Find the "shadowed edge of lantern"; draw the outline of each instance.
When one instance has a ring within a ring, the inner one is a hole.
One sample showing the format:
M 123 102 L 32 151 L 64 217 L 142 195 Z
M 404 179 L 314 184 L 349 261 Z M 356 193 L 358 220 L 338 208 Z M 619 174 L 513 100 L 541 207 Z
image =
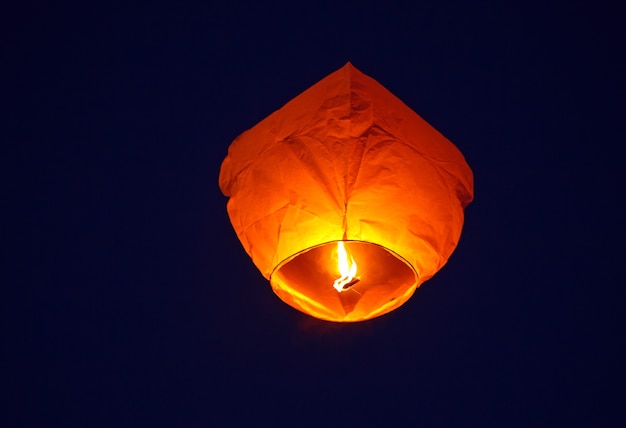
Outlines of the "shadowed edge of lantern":
M 357 240 L 334 240 L 305 249 L 285 259 L 276 266 L 270 276 L 270 283 L 276 295 L 287 304 L 304 313 L 323 320 L 339 322 L 352 322 L 363 321 L 380 316 L 397 308 L 407 301 L 419 285 L 419 275 L 413 266 L 405 259 L 391 250 L 376 243 Z M 338 278 L 337 257 L 337 242 L 344 242 L 348 250 L 358 265 L 356 279 L 342 291 L 337 291 L 333 286 L 333 282 Z

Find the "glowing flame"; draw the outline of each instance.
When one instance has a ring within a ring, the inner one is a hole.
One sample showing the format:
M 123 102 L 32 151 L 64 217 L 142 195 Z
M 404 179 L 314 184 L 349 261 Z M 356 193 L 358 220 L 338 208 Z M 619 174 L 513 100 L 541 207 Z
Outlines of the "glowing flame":
M 339 241 L 337 249 L 338 251 L 338 267 L 341 277 L 335 280 L 333 286 L 339 293 L 346 290 L 359 280 L 355 278 L 357 270 L 357 265 L 353 257 L 346 252 L 343 241 Z

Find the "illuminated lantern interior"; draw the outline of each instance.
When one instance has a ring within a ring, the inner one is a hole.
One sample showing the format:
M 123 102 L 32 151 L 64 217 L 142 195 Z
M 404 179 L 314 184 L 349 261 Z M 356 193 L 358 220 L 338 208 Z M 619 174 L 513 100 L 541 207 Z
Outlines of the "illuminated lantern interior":
M 464 220 L 464 208 L 473 200 L 473 175 L 463 156 L 455 146 L 381 85 L 348 63 L 307 90 L 239 137 L 232 144 L 220 170 L 220 188 L 229 199 L 228 211 L 231 222 L 244 248 L 280 299 L 300 311 L 324 320 L 346 322 L 367 320 L 387 313 L 405 303 L 422 283 L 432 277 L 447 261 L 458 243 Z

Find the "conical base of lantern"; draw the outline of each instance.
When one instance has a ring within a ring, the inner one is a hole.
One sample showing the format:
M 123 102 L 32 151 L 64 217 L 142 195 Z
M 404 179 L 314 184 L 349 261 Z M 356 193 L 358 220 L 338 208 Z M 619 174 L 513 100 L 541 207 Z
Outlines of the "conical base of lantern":
M 414 269 L 401 257 L 380 245 L 359 241 L 344 241 L 345 247 L 358 266 L 356 276 L 339 291 L 332 286 L 341 275 L 337 266 L 337 240 L 301 251 L 279 264 L 269 278 L 275 293 L 285 302 L 295 308 L 314 317 L 330 321 L 345 322 L 364 321 L 387 313 L 400 306 L 411 297 L 418 284 L 418 276 Z
M 350 314 L 354 310 L 363 294 L 358 293 L 355 289 L 349 289 L 344 292 L 340 292 L 338 296 L 344 312 L 346 316 Z

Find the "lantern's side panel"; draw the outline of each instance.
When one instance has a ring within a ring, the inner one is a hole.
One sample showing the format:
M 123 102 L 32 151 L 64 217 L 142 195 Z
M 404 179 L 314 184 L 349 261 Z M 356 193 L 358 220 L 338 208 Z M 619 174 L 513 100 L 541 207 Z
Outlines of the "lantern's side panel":
M 386 131 L 399 141 L 412 147 L 419 153 L 449 177 L 449 184 L 454 183 L 454 191 L 465 208 L 473 198 L 473 174 L 464 157 L 457 147 L 392 93 L 375 80 L 350 66 L 352 97 L 359 96 L 361 92 L 366 92 L 368 97 L 372 100 L 371 104 L 373 125 Z
M 254 163 L 259 162 L 259 155 L 272 147 L 277 143 L 295 136 L 308 135 L 324 136 L 336 134 L 338 129 L 349 127 L 350 116 L 350 70 L 344 67 L 320 81 L 293 99 L 259 123 L 236 138 L 229 147 L 227 156 L 222 165 L 219 178 L 219 184 L 222 191 L 226 196 L 234 196 L 236 192 L 236 183 L 240 173 Z
M 401 142 L 385 139 L 369 148 L 364 155 L 361 170 L 352 190 L 348 211 L 348 236 L 352 239 L 357 236 L 361 240 L 378 243 L 394 251 L 410 262 L 416 269 L 422 283 L 442 267 L 456 245 L 463 223 L 463 210 L 458 200 L 449 194 L 445 179 L 435 167 L 411 148 Z
M 229 216 L 243 246 L 261 272 L 268 278 L 278 263 L 304 249 L 327 242 L 343 239 L 345 230 L 345 210 L 346 204 L 345 183 L 346 169 L 351 165 L 345 160 L 349 157 L 348 148 L 343 142 L 350 132 L 350 89 L 349 70 L 344 68 L 332 74 L 288 103 L 279 110 L 237 138 L 231 145 L 220 172 L 220 186 L 224 194 L 231 197 L 228 203 Z
M 464 218 L 462 209 L 473 199 L 473 175 L 462 155 L 454 145 L 379 83 L 351 67 L 351 99 L 354 106 L 353 111 L 359 111 L 358 117 L 368 117 L 369 125 L 358 128 L 360 133 L 353 132 L 353 138 L 359 138 L 364 147 L 359 158 L 354 157 L 352 162 L 359 165 L 359 171 L 354 181 L 348 185 L 349 203 L 347 207 L 347 238 L 379 243 L 401 255 L 415 267 L 420 277 L 420 283 L 431 277 L 444 265 L 456 246 L 461 233 Z
M 239 174 L 238 181 L 239 190 L 236 197 L 232 197 L 228 204 L 229 215 L 244 247 L 264 275 L 269 278 L 272 270 L 279 262 L 303 249 L 325 242 L 341 239 L 343 234 L 343 203 L 340 199 L 341 190 L 335 179 L 332 160 L 320 156 L 320 152 L 327 152 L 326 147 L 314 140 L 301 137 L 288 141 L 282 141 L 260 155 L 258 161 Z M 311 149 L 316 154 L 311 156 Z

